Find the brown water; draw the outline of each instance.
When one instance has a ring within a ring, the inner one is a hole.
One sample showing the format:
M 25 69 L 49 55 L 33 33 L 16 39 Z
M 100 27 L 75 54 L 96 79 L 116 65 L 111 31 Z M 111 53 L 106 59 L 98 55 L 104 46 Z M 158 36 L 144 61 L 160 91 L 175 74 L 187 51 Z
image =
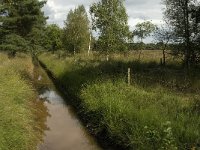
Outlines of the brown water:
M 37 67 L 38 68 L 35 68 L 34 74 L 35 82 L 37 86 L 40 93 L 39 99 L 36 101 L 38 101 L 42 102 L 42 106 L 43 104 L 45 109 L 46 108 L 48 113 L 45 113 L 45 110 L 40 110 L 39 114 L 38 118 L 43 118 L 42 121 L 45 121 L 45 125 L 46 124 L 43 128 L 44 137 L 42 142 L 38 145 L 38 150 L 101 150 L 100 146 L 98 145 L 96 141 L 87 131 L 77 117 L 72 108 L 72 107 L 66 104 L 63 98 L 56 89 L 51 81 L 46 74 L 42 69 Z M 37 106 L 40 107 L 41 109 L 41 106 Z

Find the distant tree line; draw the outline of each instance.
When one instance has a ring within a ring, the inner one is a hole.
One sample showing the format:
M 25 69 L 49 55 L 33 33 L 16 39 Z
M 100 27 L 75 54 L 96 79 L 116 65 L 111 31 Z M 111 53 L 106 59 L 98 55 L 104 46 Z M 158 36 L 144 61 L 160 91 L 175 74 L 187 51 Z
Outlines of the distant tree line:
M 66 17 L 64 24 L 64 28 L 60 28 L 57 24 L 47 25 L 46 22 L 47 18 L 42 11 L 42 8 L 46 2 L 37 0 L 1 0 L 0 3 L 0 50 L 8 50 L 13 56 L 17 51 L 26 52 L 32 52 L 30 53 L 36 56 L 38 52 L 46 50 L 54 52 L 60 50 L 74 54 L 84 51 L 90 53 L 91 49 L 101 52 L 109 56 L 109 52 L 123 52 L 129 50 L 138 50 L 141 54 L 141 50 L 162 50 L 164 62 L 165 63 L 166 50 L 172 50 L 173 54 L 183 58 L 183 61 L 186 68 L 198 63 L 200 58 L 200 2 L 197 0 L 162 0 L 165 7 L 164 12 L 164 18 L 165 24 L 158 26 L 154 25 L 151 21 L 145 21 L 138 23 L 135 27 L 134 31 L 130 31 L 128 23 L 128 16 L 124 4 L 124 0 L 101 0 L 92 4 L 89 11 L 90 15 L 88 16 L 85 7 L 81 5 L 74 9 L 70 10 Z M 154 43 L 144 44 L 144 39 L 150 36 L 154 36 Z M 133 41 L 136 37 L 140 41 L 138 42 Z
M 162 50 L 162 49 L 164 46 L 165 45 L 161 42 L 157 42 L 159 43 L 131 43 L 127 44 L 129 45 L 129 51 L 137 50 L 137 51 L 141 50 L 141 46 L 143 50 Z M 166 50 L 170 50 L 172 46 L 173 45 L 167 44 L 167 45 Z

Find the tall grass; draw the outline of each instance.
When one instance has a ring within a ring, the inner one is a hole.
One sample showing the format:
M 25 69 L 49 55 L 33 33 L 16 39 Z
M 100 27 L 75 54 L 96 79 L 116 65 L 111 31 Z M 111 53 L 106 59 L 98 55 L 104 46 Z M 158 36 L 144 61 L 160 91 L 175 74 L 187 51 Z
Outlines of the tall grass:
M 126 76 L 127 67 L 131 66 L 133 71 L 148 77 L 157 78 L 170 80 L 170 75 L 163 77 L 162 74 L 155 75 L 152 71 L 150 75 L 146 70 L 159 70 L 161 69 L 158 62 L 152 63 L 149 57 L 145 62 L 141 63 L 132 58 L 132 62 L 124 60 L 120 57 L 107 62 L 99 58 L 92 57 L 89 59 L 79 56 L 60 59 L 55 55 L 45 54 L 40 56 L 40 60 L 47 65 L 47 68 L 52 71 L 56 78 L 63 84 L 64 84 L 69 93 L 82 100 L 79 102 L 82 109 L 78 111 L 85 115 L 89 127 L 91 127 L 94 133 L 98 135 L 107 135 L 111 141 L 128 149 L 142 149 L 146 150 L 159 149 L 166 149 L 170 150 L 179 149 L 191 149 L 199 146 L 200 142 L 200 134 L 199 99 L 198 93 L 183 92 L 180 90 L 172 90 L 164 86 L 158 82 L 149 82 L 148 84 L 139 82 L 140 78 L 134 78 L 135 82 L 130 86 L 127 85 L 126 80 Z M 178 66 L 172 66 L 173 70 L 180 69 Z M 170 72 L 171 76 L 174 72 Z
M 34 118 L 36 118 L 33 112 L 33 102 L 36 98 L 36 94 L 33 89 L 31 84 L 24 78 L 28 76 L 32 74 L 31 73 L 33 66 L 30 58 L 29 57 L 10 59 L 8 59 L 6 55 L 0 53 L 0 150 L 32 150 L 37 149 L 37 144 L 39 139 L 41 138 L 39 133 L 36 129 L 37 125 Z
M 200 128 L 199 130 L 200 121 L 199 114 L 193 111 L 194 104 L 191 99 L 187 99 L 181 96 L 159 89 L 155 89 L 151 91 L 147 91 L 136 86 L 127 86 L 126 82 L 118 81 L 114 82 L 110 81 L 104 82 L 97 82 L 94 84 L 89 85 L 82 89 L 81 97 L 83 100 L 85 111 L 94 115 L 92 120 L 97 118 L 100 123 L 95 130 L 101 131 L 102 129 L 106 128 L 113 139 L 118 139 L 117 142 L 121 144 L 125 144 L 127 147 L 139 149 L 177 149 L 175 148 L 183 149 L 192 148 L 192 145 L 200 142 Z

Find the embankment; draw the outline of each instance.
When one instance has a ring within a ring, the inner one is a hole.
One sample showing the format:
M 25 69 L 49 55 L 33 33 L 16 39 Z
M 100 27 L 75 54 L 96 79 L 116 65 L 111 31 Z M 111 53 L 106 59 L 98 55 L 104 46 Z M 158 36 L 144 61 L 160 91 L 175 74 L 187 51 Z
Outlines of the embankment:
M 46 65 L 47 68 L 58 82 L 62 85 L 63 93 L 64 91 L 75 98 L 71 101 L 84 119 L 92 133 L 100 137 L 106 136 L 107 140 L 112 141 L 109 143 L 119 145 L 127 149 L 142 149 L 146 150 L 159 149 L 168 149 L 172 150 L 177 149 L 191 149 L 199 146 L 200 142 L 200 129 L 199 104 L 198 95 L 189 95 L 179 92 L 176 93 L 159 85 L 149 88 L 142 87 L 135 83 L 130 86 L 127 85 L 125 74 L 120 73 L 120 69 L 126 68 L 126 65 L 120 64 L 115 61 L 106 62 L 98 60 L 88 60 L 80 58 L 68 57 L 60 60 L 56 55 L 48 54 L 42 54 L 39 58 L 42 63 Z
M 33 105 L 37 95 L 34 89 L 30 80 L 32 75 L 33 67 L 31 58 L 25 55 L 21 55 L 18 57 L 12 59 L 8 59 L 6 54 L 0 54 L 0 150 L 36 150 L 38 142 L 41 138 L 40 128 L 37 121 L 36 109 Z

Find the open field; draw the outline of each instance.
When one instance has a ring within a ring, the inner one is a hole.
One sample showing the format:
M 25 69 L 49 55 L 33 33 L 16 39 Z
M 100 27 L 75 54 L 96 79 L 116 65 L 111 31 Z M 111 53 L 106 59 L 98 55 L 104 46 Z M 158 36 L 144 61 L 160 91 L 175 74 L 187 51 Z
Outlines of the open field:
M 22 55 L 13 59 L 8 59 L 6 54 L 0 54 L 0 150 L 33 150 L 37 149 L 37 144 L 41 138 L 41 136 L 36 118 L 38 118 L 34 112 L 36 111 L 33 104 L 36 99 L 36 94 L 30 81 L 28 78 L 31 78 L 32 72 L 34 67 L 32 63 L 31 58 L 26 56 L 27 55 Z
M 68 92 L 79 100 L 71 102 L 75 105 L 79 107 L 79 110 L 85 118 L 88 125 L 92 130 L 93 134 L 100 135 L 107 135 L 111 141 L 128 149 L 168 149 L 172 150 L 177 149 L 190 149 L 198 147 L 200 143 L 200 137 L 199 96 L 200 80 L 198 74 L 198 69 L 190 74 L 185 75 L 185 72 L 182 68 L 181 64 L 173 63 L 173 58 L 169 58 L 167 67 L 160 66 L 159 61 L 162 56 L 160 51 L 144 51 L 142 55 L 141 60 L 137 60 L 138 57 L 131 54 L 125 56 L 117 54 L 111 56 L 110 61 L 106 62 L 106 57 L 95 54 L 88 58 L 86 55 L 76 55 L 75 57 L 63 56 L 55 54 L 42 54 L 39 58 L 62 84 L 64 85 Z M 131 67 L 131 74 L 132 83 L 129 87 L 127 84 L 127 69 Z

